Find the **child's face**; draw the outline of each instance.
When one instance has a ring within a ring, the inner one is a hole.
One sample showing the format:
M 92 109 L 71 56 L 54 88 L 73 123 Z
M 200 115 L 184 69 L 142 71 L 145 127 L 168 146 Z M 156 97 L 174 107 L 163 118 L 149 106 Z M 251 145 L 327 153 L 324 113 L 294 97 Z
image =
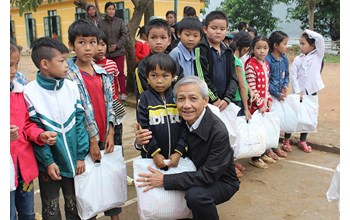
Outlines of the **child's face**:
M 258 60 L 263 61 L 264 61 L 267 55 L 269 50 L 269 46 L 267 42 L 262 40 L 258 40 L 260 41 L 257 41 L 253 49 L 254 55 Z
M 179 35 L 181 41 L 188 50 L 192 50 L 199 42 L 201 38 L 201 36 L 200 31 L 196 30 L 183 30 Z
M 171 73 L 160 69 L 159 65 L 157 65 L 156 69 L 151 71 L 148 75 L 147 80 L 148 78 L 148 82 L 152 88 L 162 96 L 164 96 L 165 91 L 170 87 L 172 82 L 173 78 Z
M 168 31 L 164 28 L 152 28 L 149 32 L 149 34 L 147 40 L 148 43 L 152 52 L 155 53 L 159 53 L 164 52 L 171 42 L 171 39 L 169 35 L 168 36 Z
M 275 44 L 274 47 L 274 51 L 275 49 L 278 53 L 282 54 L 285 54 L 287 50 L 287 47 L 288 39 L 286 36 L 286 39 L 285 37 L 279 45 Z
M 226 20 L 222 19 L 215 19 L 211 21 L 210 21 L 208 26 L 203 28 L 206 34 L 208 40 L 210 44 L 215 45 L 219 45 L 224 39 L 226 35 L 227 31 L 227 24 Z
M 166 18 L 167 23 L 171 26 L 172 25 L 175 23 L 175 18 L 174 14 L 168 14 Z
M 20 55 L 19 51 L 13 51 L 10 55 L 10 82 L 12 82 L 15 77 L 16 73 L 17 72 L 20 59 Z
M 47 60 L 42 60 L 40 66 L 41 64 L 41 72 L 46 76 L 50 78 L 54 78 L 59 79 L 65 78 L 68 71 L 68 62 L 67 64 L 68 53 L 65 53 L 63 54 L 56 50 L 53 51 L 54 56 L 51 61 Z
M 102 60 L 104 58 L 107 48 L 107 44 L 101 39 L 98 44 L 97 47 L 96 54 L 94 55 L 94 59 L 100 61 L 98 60 Z
M 78 60 L 83 63 L 90 63 L 92 60 L 94 55 L 95 55 L 97 47 L 97 38 L 94 36 L 87 37 L 77 36 L 75 40 L 73 45 L 72 45 L 77 57 L 77 61 Z
M 309 44 L 305 38 L 306 37 L 301 36 L 303 37 L 300 37 L 299 42 L 300 40 L 300 45 L 301 53 L 306 54 L 307 54 L 315 49 L 314 45 Z

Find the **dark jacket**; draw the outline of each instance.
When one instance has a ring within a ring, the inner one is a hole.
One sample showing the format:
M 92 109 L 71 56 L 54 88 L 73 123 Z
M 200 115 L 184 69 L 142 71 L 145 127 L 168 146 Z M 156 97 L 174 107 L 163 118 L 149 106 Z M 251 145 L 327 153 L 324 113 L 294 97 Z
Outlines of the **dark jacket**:
M 192 187 L 201 186 L 210 186 L 219 180 L 239 189 L 240 180 L 237 178 L 233 162 L 233 151 L 230 145 L 228 132 L 223 122 L 207 107 L 206 111 L 199 126 L 196 130 L 189 132 L 185 139 L 188 145 L 188 155 L 195 165 L 197 169 L 197 171 L 174 174 L 164 175 L 164 188 L 167 190 L 186 190 Z
M 201 68 L 203 72 L 203 76 L 198 72 L 198 68 L 195 68 L 195 74 L 206 81 L 209 89 L 209 93 L 210 103 L 212 103 L 218 100 L 218 98 L 222 99 L 229 103 L 233 101 L 235 96 L 236 89 L 238 88 L 238 84 L 237 77 L 235 71 L 234 60 L 234 56 L 232 50 L 228 47 L 227 47 L 224 55 L 226 56 L 226 72 L 227 70 L 226 88 L 223 97 L 218 97 L 216 88 L 214 87 L 212 82 L 213 76 L 213 65 L 212 67 L 213 61 L 214 63 L 210 45 L 205 35 L 204 35 L 198 45 L 200 49 L 200 58 Z
M 148 60 L 148 58 L 154 54 L 153 52 L 150 52 L 149 56 L 146 57 L 140 61 L 135 69 L 134 81 L 135 83 L 135 90 L 136 102 L 138 101 L 140 94 L 144 91 L 148 90 L 148 85 L 146 73 L 146 64 Z M 176 63 L 177 71 L 176 70 L 176 75 L 173 81 L 172 86 L 180 79 L 183 78 L 184 74 L 183 73 L 183 68 L 178 64 L 180 63 Z
M 112 52 L 108 52 L 108 48 L 106 53 L 106 57 L 110 59 L 115 59 L 117 56 L 121 56 L 126 54 L 125 45 L 127 38 L 127 30 L 124 21 L 120 18 L 114 16 L 113 18 L 108 18 L 110 17 L 105 16 L 105 18 L 99 21 L 98 26 L 105 34 L 107 38 L 108 46 L 114 44 L 118 45 L 116 50 Z
M 148 129 L 152 132 L 153 137 L 148 144 L 144 145 L 141 150 L 141 156 L 144 158 L 151 158 L 157 153 L 161 153 L 167 160 L 170 155 L 176 151 L 182 155 L 186 152 L 185 148 L 186 144 L 184 140 L 180 139 L 181 119 L 173 98 L 172 87 L 168 88 L 166 91 L 164 101 L 161 97 L 151 86 L 147 91 L 143 92 L 140 96 L 137 108 L 137 120 L 141 127 Z

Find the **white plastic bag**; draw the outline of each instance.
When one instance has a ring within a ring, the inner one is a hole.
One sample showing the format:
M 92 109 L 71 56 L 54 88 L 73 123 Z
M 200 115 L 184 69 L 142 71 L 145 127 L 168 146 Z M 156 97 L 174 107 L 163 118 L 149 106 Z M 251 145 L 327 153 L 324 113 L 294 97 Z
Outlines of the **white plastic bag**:
M 85 160 L 86 170 L 83 174 L 77 175 L 74 178 L 75 189 L 78 213 L 82 219 L 88 219 L 100 213 L 113 208 L 123 206 L 127 198 L 127 177 L 125 161 L 122 155 L 122 146 L 115 144 L 113 153 L 104 154 L 104 151 L 101 151 L 102 157 L 101 162 L 96 164 L 91 160 L 90 154 L 86 156 Z
M 212 110 L 212 112 L 220 118 L 224 123 L 228 131 L 230 144 L 234 150 L 237 144 L 236 141 L 238 135 L 237 122 L 237 115 L 240 109 L 240 107 L 239 107 L 233 103 L 230 103 L 227 107 L 226 109 L 221 112 L 220 111 L 218 107 L 208 103 L 208 107 Z
M 185 191 L 173 190 L 166 190 L 162 187 L 152 189 L 143 193 L 144 187 L 138 187 L 139 182 L 137 180 L 139 173 L 150 173 L 148 167 L 150 166 L 155 169 L 156 169 L 165 174 L 170 174 L 179 173 L 187 171 L 196 171 L 196 167 L 190 159 L 186 158 L 180 158 L 178 166 L 173 168 L 169 168 L 168 171 L 164 171 L 157 168 L 155 166 L 152 159 L 142 158 L 138 158 L 133 161 L 134 176 L 138 202 L 138 210 L 139 216 L 141 220 L 170 220 L 188 218 L 192 218 L 192 212 L 187 206 L 185 198 Z
M 265 152 L 266 148 L 266 142 L 263 120 L 257 115 L 261 113 L 255 112 L 252 117 L 247 124 L 245 116 L 241 116 L 237 117 L 237 121 L 236 125 L 238 130 L 237 145 L 234 150 L 234 156 L 235 160 L 237 159 L 254 157 L 261 156 Z
M 333 175 L 332 179 L 327 192 L 326 195 L 329 202 L 334 201 L 338 201 L 338 205 L 340 201 L 340 164 L 337 165 L 336 171 Z
M 265 137 L 266 149 L 277 148 L 279 144 L 280 128 L 280 120 L 278 116 L 277 116 L 275 112 L 266 112 L 263 114 L 257 112 L 259 111 L 257 111 L 253 114 L 257 113 L 259 113 L 255 116 L 261 119 L 258 120 L 262 120 L 263 128 L 265 132 Z
M 298 132 L 315 132 L 317 131 L 318 113 L 318 96 L 316 95 L 304 95 L 303 98 L 302 102 L 299 103 L 300 106 L 298 118 L 298 124 L 296 130 Z
M 15 178 L 16 176 L 13 162 L 12 157 L 10 154 L 10 191 L 14 191 L 16 188 L 15 182 Z

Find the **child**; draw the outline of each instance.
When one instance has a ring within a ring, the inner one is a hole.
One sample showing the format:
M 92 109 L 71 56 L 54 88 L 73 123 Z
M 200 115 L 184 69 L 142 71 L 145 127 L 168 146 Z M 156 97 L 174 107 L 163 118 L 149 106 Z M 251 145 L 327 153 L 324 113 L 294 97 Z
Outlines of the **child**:
M 99 30 L 99 41 L 97 47 L 96 53 L 94 56 L 94 62 L 98 65 L 105 69 L 108 74 L 112 77 L 111 84 L 112 82 L 113 104 L 113 108 L 116 115 L 117 124 L 114 128 L 114 145 L 122 145 L 122 136 L 123 126 L 122 121 L 126 118 L 126 113 L 123 105 L 119 102 L 118 91 L 117 76 L 119 73 L 116 63 L 112 60 L 106 58 L 105 55 L 107 48 L 107 39 L 103 31 Z M 133 180 L 128 176 L 128 185 L 132 185 Z
M 140 38 L 136 41 L 135 46 L 135 51 L 136 61 L 139 62 L 144 58 L 149 55 L 150 51 L 150 47 L 149 46 L 146 42 L 147 38 L 146 33 L 146 28 L 147 27 L 143 26 L 139 29 L 139 31 L 137 35 Z
M 146 67 L 146 75 L 150 86 L 148 90 L 142 93 L 139 100 L 137 108 L 137 120 L 141 127 L 149 129 L 152 133 L 153 137 L 148 144 L 142 146 L 141 155 L 144 158 L 148 158 L 152 157 L 155 164 L 158 168 L 172 167 L 177 165 L 181 156 L 185 153 L 185 145 L 177 145 L 179 137 L 179 131 L 181 124 L 181 120 L 174 99 L 172 92 L 172 81 L 176 74 L 176 62 L 168 55 L 163 53 L 159 53 L 152 56 L 147 60 Z M 164 159 L 170 159 L 169 163 L 165 164 Z
M 74 185 L 74 176 L 85 172 L 85 164 L 84 160 L 87 153 L 89 144 L 87 134 L 83 124 L 84 118 L 84 110 L 81 103 L 78 87 L 75 83 L 65 78 L 68 68 L 67 59 L 69 51 L 65 45 L 58 41 L 48 37 L 38 38 L 34 43 L 31 56 L 34 64 L 39 70 L 37 74 L 36 80 L 31 82 L 25 87 L 24 94 L 28 107 L 30 118 L 39 126 L 58 133 L 57 141 L 54 147 L 46 146 L 34 146 L 34 150 L 38 163 L 40 172 L 39 177 L 40 194 L 42 202 L 42 215 L 44 219 L 55 218 L 61 218 L 59 203 L 59 195 L 61 188 L 65 199 L 65 215 L 66 219 L 80 219 L 77 212 Z
M 116 123 L 116 117 L 113 109 L 112 88 L 109 74 L 102 68 L 95 64 L 92 60 L 97 48 L 99 29 L 84 19 L 80 19 L 73 22 L 68 29 L 68 34 L 69 44 L 75 52 L 76 56 L 69 59 L 68 62 L 68 71 L 67 78 L 75 81 L 78 85 L 81 97 L 82 104 L 85 111 L 85 117 L 84 124 L 89 136 L 90 144 L 89 152 L 93 161 L 101 160 L 101 155 L 100 150 L 104 150 L 106 154 L 114 151 L 114 127 Z M 121 211 L 121 208 L 117 207 L 105 212 L 105 216 L 111 216 L 111 219 L 119 219 L 118 215 Z
M 281 31 L 273 31 L 269 37 L 269 46 L 270 50 L 268 56 L 267 54 L 266 60 L 269 64 L 270 69 L 269 80 L 269 91 L 272 96 L 279 101 L 283 101 L 287 95 L 287 91 L 289 84 L 289 63 L 288 59 L 285 54 L 287 50 L 288 36 L 287 34 Z M 278 146 L 277 148 L 273 150 L 279 157 L 286 157 L 287 155 L 286 151 L 291 151 L 290 146 L 282 149 Z
M 165 52 L 167 48 L 171 41 L 171 36 L 170 27 L 167 22 L 163 19 L 156 18 L 152 20 L 147 24 L 146 29 L 147 43 L 149 44 L 151 52 L 147 57 L 140 61 L 138 65 L 135 70 L 135 84 L 136 82 L 135 88 L 136 104 L 138 101 L 139 97 L 142 92 L 148 89 L 147 79 L 145 70 L 147 59 L 153 55 L 157 53 L 161 53 Z M 178 64 L 176 64 L 177 66 L 176 74 L 173 80 L 173 84 L 178 80 L 183 77 L 183 71 L 182 67 Z
M 302 100 L 303 95 L 317 95 L 317 92 L 324 88 L 324 84 L 321 77 L 321 72 L 323 64 L 323 60 L 325 51 L 325 45 L 323 36 L 316 32 L 306 29 L 302 34 L 300 38 L 300 44 L 301 54 L 296 57 L 293 62 L 292 67 L 291 75 L 292 79 L 293 93 L 296 94 L 300 94 L 300 99 Z M 297 147 L 307 153 L 311 153 L 312 148 L 306 144 L 307 133 L 300 133 L 300 140 Z M 283 144 L 283 149 L 291 149 L 289 141 L 291 136 L 291 134 L 286 133 Z
M 38 127 L 35 123 L 30 120 L 23 93 L 24 88 L 23 85 L 14 80 L 16 75 L 20 58 L 20 53 L 18 48 L 14 41 L 10 41 L 10 147 L 11 159 L 13 162 L 14 186 L 10 192 L 10 220 L 16 220 L 17 218 L 16 210 L 17 211 L 19 219 L 35 219 L 34 204 L 34 190 L 33 181 L 38 175 L 38 167 L 31 142 L 41 146 L 45 144 L 55 145 L 57 132 L 45 131 Z
M 211 11 L 206 17 L 204 23 L 204 31 L 206 34 L 201 40 L 198 46 L 200 49 L 200 57 L 202 73 L 197 73 L 200 78 L 206 81 L 209 89 L 209 93 L 210 103 L 218 107 L 222 111 L 227 107 L 229 103 L 233 101 L 237 87 L 237 80 L 235 72 L 235 68 L 233 68 L 234 58 L 232 50 L 223 43 L 222 41 L 226 35 L 228 22 L 226 14 L 220 11 Z
M 193 17 L 187 17 L 182 19 L 178 27 L 178 35 L 180 39 L 178 46 L 171 51 L 169 55 L 178 63 L 180 64 L 184 72 L 184 76 L 193 75 L 195 74 L 195 54 L 194 49 L 199 42 L 203 34 L 203 28 L 201 22 L 197 19 Z
M 268 85 L 269 79 L 269 66 L 265 59 L 268 53 L 269 49 L 269 42 L 267 38 L 263 36 L 257 36 L 253 39 L 251 47 L 252 51 L 251 57 L 247 61 L 245 65 L 246 80 L 253 92 L 259 95 L 251 104 L 250 109 L 250 113 L 253 114 L 257 110 L 261 113 L 268 112 L 272 104 L 272 98 L 269 92 Z M 278 158 L 276 154 L 274 154 L 272 150 L 268 149 L 261 157 L 255 157 L 251 158 L 250 164 L 256 167 L 264 169 L 268 168 L 268 165 L 265 163 L 275 163 Z

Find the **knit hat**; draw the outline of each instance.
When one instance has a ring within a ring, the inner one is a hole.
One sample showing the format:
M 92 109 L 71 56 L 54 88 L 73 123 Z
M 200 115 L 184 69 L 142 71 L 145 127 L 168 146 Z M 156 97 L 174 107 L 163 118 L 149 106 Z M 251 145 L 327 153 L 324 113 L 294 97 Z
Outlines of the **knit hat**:
M 95 5 L 91 4 L 87 4 L 86 9 L 87 12 L 91 6 L 92 7 L 96 8 Z
M 115 4 L 112 2 L 107 2 L 105 5 L 105 12 L 109 6 L 113 5 L 115 8 Z

